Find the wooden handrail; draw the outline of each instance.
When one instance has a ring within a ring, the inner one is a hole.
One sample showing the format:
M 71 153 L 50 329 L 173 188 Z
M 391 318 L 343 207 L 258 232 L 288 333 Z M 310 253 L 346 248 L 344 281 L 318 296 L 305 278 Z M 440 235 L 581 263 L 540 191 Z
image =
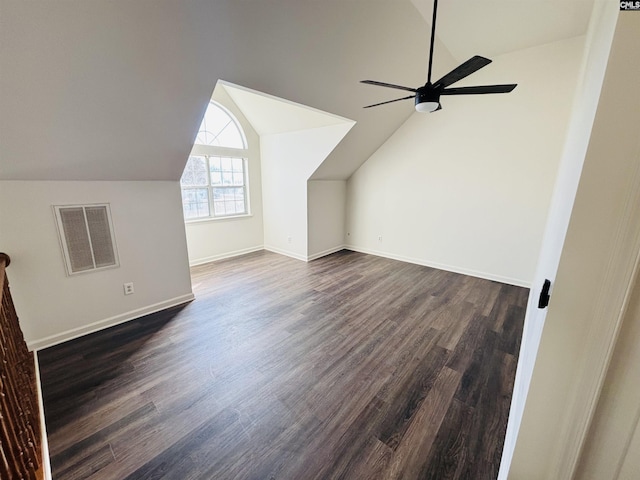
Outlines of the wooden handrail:
M 41 436 L 35 374 L 34 356 L 28 349 L 21 330 L 9 288 L 9 284 L 6 274 L 6 267 L 11 263 L 8 254 L 0 253 L 0 301 L 1 306 L 0 313 L 0 479 L 37 479 L 39 475 L 39 468 L 42 462 L 41 451 Z

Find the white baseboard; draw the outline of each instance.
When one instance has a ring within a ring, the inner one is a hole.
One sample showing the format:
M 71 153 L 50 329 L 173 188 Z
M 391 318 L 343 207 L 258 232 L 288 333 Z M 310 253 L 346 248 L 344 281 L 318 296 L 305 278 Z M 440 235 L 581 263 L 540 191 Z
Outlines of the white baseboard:
M 134 310 L 89 324 L 27 343 L 29 350 L 37 351 L 46 348 L 113 326 L 153 313 L 175 306 L 190 302 L 196 298 L 192 292 L 181 296 Z
M 334 247 L 315 254 L 311 255 L 307 257 L 307 261 L 311 261 L 332 254 L 345 249 L 345 245 L 339 245 L 341 246 Z
M 283 255 L 288 256 L 295 259 L 307 262 L 329 255 L 345 249 L 346 247 L 342 245 L 320 252 L 307 256 L 275 247 L 265 245 L 264 250 Z
M 447 271 L 471 276 L 484 279 L 512 285 L 527 288 L 531 288 L 531 282 L 520 279 L 512 278 L 474 270 L 452 265 L 443 264 L 422 259 L 418 259 L 370 249 L 358 247 L 353 245 L 344 245 L 345 249 L 401 261 Z
M 295 252 L 285 250 L 275 247 L 267 245 L 265 245 L 264 250 L 283 255 L 299 260 L 307 262 L 307 257 L 303 255 L 301 255 Z
M 41 445 L 42 467 L 44 476 L 44 480 L 52 480 L 52 474 L 51 470 L 49 449 L 45 418 L 42 392 L 41 385 L 39 365 L 37 352 L 34 352 L 35 373 L 35 377 L 37 393 L 37 398 L 39 409 L 39 416 L 41 428 Z
M 265 248 L 261 245 L 257 246 L 225 253 L 191 260 L 188 262 L 191 267 L 208 263 L 216 261 L 246 254 L 254 252 L 263 250 Z

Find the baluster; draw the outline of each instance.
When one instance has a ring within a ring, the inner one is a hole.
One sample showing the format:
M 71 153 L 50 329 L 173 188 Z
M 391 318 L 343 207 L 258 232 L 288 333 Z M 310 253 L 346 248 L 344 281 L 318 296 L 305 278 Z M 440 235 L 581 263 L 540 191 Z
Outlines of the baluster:
M 41 463 L 40 425 L 35 376 L 34 359 L 25 342 L 12 299 L 5 270 L 11 261 L 6 254 L 0 253 L 0 347 L 0 479 L 36 479 L 38 470 Z

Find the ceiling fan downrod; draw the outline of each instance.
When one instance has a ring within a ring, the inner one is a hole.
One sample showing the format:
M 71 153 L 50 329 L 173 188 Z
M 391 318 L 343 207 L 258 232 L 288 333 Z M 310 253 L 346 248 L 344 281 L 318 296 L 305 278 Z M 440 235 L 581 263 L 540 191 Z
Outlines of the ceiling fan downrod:
M 437 11 L 438 0 L 434 0 L 428 64 L 427 81 L 423 86 L 413 88 L 371 80 L 362 80 L 361 83 L 408 91 L 413 93 L 412 95 L 363 107 L 368 108 L 409 99 L 414 99 L 416 112 L 433 112 L 441 109 L 440 96 L 445 95 L 494 94 L 511 92 L 518 84 L 493 85 L 446 88 L 489 64 L 491 60 L 477 55 L 468 60 L 435 82 L 431 82 Z

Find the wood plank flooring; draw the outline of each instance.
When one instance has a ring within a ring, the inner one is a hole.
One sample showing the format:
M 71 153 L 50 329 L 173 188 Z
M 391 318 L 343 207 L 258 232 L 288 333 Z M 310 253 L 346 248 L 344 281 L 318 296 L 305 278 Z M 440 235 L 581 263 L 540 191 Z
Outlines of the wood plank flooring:
M 496 479 L 511 398 L 528 290 L 516 287 L 349 251 L 344 251 L 307 263 L 263 251 L 191 269 L 196 300 L 189 305 L 141 318 L 40 352 L 39 357 L 54 479 L 221 479 L 303 480 L 324 479 Z

